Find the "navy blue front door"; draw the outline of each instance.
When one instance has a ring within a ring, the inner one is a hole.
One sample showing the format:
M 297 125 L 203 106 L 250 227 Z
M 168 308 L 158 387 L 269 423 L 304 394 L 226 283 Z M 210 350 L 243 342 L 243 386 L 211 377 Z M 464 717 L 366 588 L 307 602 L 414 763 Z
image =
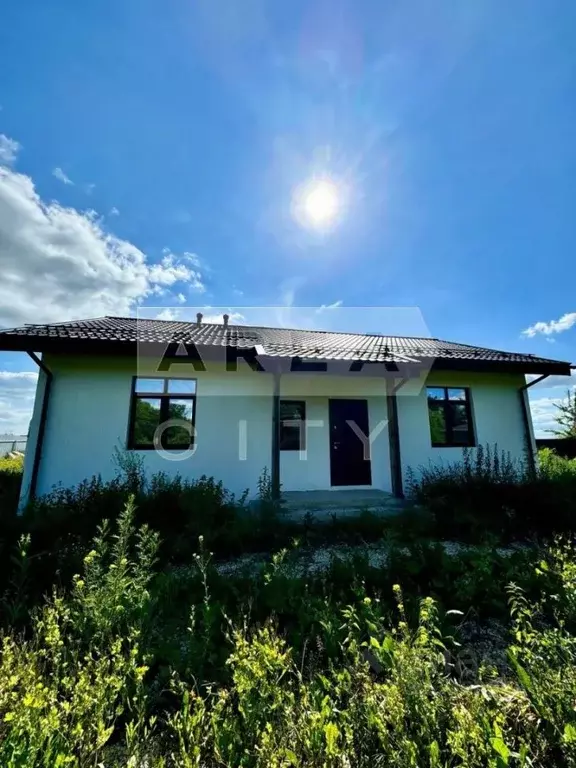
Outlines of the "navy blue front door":
M 329 399 L 330 464 L 331 486 L 371 485 L 371 464 L 368 440 L 369 429 L 368 408 L 367 401 L 360 399 Z

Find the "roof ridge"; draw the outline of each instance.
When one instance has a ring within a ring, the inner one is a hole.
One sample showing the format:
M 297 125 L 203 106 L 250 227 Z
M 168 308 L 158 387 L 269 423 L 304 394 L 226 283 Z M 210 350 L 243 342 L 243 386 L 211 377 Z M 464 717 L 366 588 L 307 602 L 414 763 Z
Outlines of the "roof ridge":
M 304 328 L 295 328 L 279 326 L 237 324 L 228 324 L 227 328 L 275 330 L 314 333 L 346 335 L 349 336 L 358 336 L 370 338 L 388 338 L 415 339 L 429 341 L 440 341 L 438 338 L 430 336 L 418 336 L 395 334 L 373 333 L 363 333 L 351 331 L 337 331 L 324 329 Z M 186 323 L 197 327 L 196 322 L 192 320 L 188 321 L 184 320 L 171 320 L 160 318 L 138 318 L 134 316 L 123 316 L 107 315 L 105 319 L 143 320 L 151 322 L 168 323 Z M 223 327 L 223 323 L 212 323 L 202 322 L 200 326 L 213 327 Z

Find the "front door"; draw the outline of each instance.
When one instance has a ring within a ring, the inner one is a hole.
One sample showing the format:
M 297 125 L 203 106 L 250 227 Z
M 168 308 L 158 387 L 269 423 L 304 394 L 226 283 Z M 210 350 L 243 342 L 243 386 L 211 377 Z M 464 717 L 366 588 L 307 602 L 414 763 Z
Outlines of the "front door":
M 370 451 L 368 443 L 369 426 L 367 401 L 362 399 L 329 399 L 330 440 L 330 458 L 331 486 L 371 485 L 371 468 Z M 366 436 L 363 440 L 361 435 Z

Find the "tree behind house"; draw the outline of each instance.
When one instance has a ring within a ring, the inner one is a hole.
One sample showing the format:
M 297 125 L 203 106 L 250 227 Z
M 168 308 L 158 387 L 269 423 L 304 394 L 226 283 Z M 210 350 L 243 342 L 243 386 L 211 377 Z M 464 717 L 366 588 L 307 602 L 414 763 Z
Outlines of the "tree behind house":
M 563 402 L 555 405 L 557 411 L 556 415 L 557 429 L 552 430 L 557 436 L 565 438 L 576 438 L 576 394 L 567 389 L 567 397 Z

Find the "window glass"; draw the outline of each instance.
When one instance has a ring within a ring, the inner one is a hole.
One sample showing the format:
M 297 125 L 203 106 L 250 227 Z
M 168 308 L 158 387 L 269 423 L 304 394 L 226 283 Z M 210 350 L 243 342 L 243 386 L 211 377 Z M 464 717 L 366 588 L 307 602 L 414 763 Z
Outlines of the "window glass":
M 141 445 L 153 445 L 153 438 L 156 430 L 160 423 L 161 405 L 161 400 L 152 398 L 138 398 L 135 403 L 135 407 L 133 431 L 133 443 Z
M 305 405 L 304 401 L 280 401 L 280 450 L 304 450 L 305 440 Z
M 282 421 L 297 420 L 304 420 L 304 402 L 296 401 L 280 401 L 280 418 Z
M 131 430 L 128 439 L 128 447 L 147 449 L 154 448 L 153 438 L 158 427 L 169 420 L 181 421 L 183 424 L 174 424 L 162 430 L 161 441 L 164 448 L 178 448 L 189 447 L 194 441 L 193 427 L 195 414 L 196 390 L 196 381 L 192 379 L 144 378 L 135 378 L 132 408 Z
M 166 428 L 163 435 L 163 445 L 167 447 L 170 446 L 189 446 L 193 441 L 193 436 L 191 428 L 193 421 L 193 408 L 194 404 L 193 400 L 181 400 L 170 398 L 168 408 L 168 419 L 182 422 L 181 425 L 172 425 Z
M 474 446 L 474 437 L 470 417 L 469 389 L 463 388 L 432 387 L 427 389 L 431 444 L 437 447 L 448 446 Z
M 194 400 L 171 398 L 170 397 L 168 411 L 168 419 L 176 419 L 183 420 L 192 423 L 193 414 Z
M 178 394 L 196 394 L 196 379 L 168 379 L 168 392 Z
M 468 445 L 469 441 L 469 428 L 467 407 L 465 403 L 456 402 L 451 404 L 452 424 L 452 428 L 453 444 Z
M 446 416 L 444 407 L 431 401 L 429 411 L 431 438 L 433 444 L 446 444 Z
M 158 378 L 142 378 L 138 377 L 136 380 L 135 389 L 136 393 L 162 393 L 164 390 L 164 379 Z
M 466 401 L 466 389 L 462 388 L 448 388 L 448 399 L 452 401 Z

